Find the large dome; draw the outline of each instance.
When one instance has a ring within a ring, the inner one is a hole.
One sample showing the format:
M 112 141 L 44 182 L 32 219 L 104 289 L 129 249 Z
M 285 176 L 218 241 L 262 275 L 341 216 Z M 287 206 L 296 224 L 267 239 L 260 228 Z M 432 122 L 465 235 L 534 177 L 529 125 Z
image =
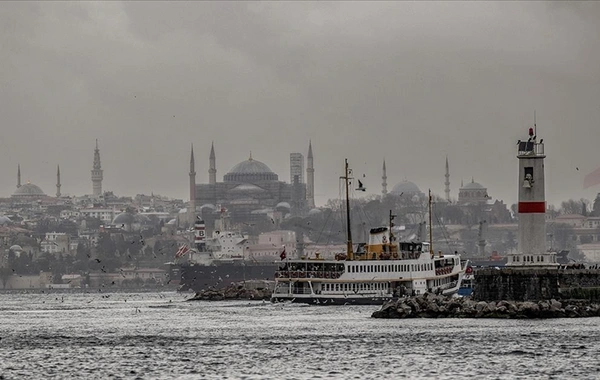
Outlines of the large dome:
M 17 190 L 13 193 L 12 197 L 40 197 L 45 196 L 45 194 L 41 189 L 41 188 L 34 184 L 30 183 L 27 183 L 17 188 Z
M 391 193 L 395 195 L 408 194 L 420 194 L 421 192 L 417 185 L 415 183 L 405 180 L 395 185 L 391 191 Z
M 277 174 L 273 173 L 267 165 L 259 161 L 255 160 L 251 156 L 248 160 L 238 163 L 224 176 L 224 182 L 245 182 L 250 183 L 256 181 L 277 181 L 278 177 Z
M 119 214 L 113 219 L 112 223 L 116 225 L 119 224 L 129 225 L 135 222 L 135 218 L 133 214 L 128 212 L 124 212 Z
M 473 180 L 472 181 L 471 183 L 467 183 L 462 189 L 474 189 L 472 190 L 479 189 L 484 189 L 486 188 L 482 185 L 478 183 Z

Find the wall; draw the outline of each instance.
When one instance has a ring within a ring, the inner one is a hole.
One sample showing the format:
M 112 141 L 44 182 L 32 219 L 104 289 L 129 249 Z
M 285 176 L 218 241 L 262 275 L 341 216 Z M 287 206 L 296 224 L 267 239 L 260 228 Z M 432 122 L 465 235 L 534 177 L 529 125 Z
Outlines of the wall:
M 589 270 L 585 269 L 577 270 L 537 269 L 514 269 L 505 268 L 501 269 L 481 269 L 475 271 L 473 299 L 486 301 L 497 300 L 531 301 L 535 300 L 570 298 L 600 300 L 600 270 Z

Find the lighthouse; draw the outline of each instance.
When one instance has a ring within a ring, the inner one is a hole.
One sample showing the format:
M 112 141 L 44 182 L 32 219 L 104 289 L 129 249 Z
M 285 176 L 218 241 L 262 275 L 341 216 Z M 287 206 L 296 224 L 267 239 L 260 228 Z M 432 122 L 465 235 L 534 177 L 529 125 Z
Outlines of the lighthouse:
M 529 128 L 527 140 L 519 140 L 517 144 L 518 150 L 517 156 L 519 164 L 518 187 L 518 249 L 516 254 L 509 254 L 507 263 L 508 267 L 549 268 L 558 267 L 555 252 L 548 252 L 546 248 L 546 236 L 545 213 L 546 209 L 545 194 L 544 163 L 545 157 L 543 139 L 538 141 L 535 128 Z

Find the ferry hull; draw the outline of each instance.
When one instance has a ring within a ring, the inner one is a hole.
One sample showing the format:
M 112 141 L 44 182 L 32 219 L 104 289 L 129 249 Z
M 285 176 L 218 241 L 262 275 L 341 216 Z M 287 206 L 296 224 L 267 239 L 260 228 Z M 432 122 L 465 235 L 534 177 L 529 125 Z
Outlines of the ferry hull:
M 335 296 L 313 295 L 273 295 L 270 302 L 277 303 L 284 303 L 288 302 L 293 303 L 307 304 L 321 306 L 352 305 L 382 305 L 389 301 L 392 301 L 398 299 L 398 297 L 386 296 L 379 296 L 375 295 L 371 296 L 347 296 L 343 297 Z M 457 293 L 457 287 L 443 292 L 444 295 L 451 296 Z
M 387 302 L 395 299 L 391 297 L 349 297 L 345 298 L 316 296 L 302 297 L 290 297 L 274 296 L 270 301 L 274 303 L 283 303 L 287 302 L 296 303 L 324 306 L 349 305 L 382 305 Z
M 223 288 L 235 283 L 251 280 L 273 280 L 275 272 L 278 268 L 276 264 L 263 264 L 241 265 L 233 264 L 211 265 L 184 264 L 179 266 L 180 280 L 179 291 L 192 291 L 197 292 L 211 288 Z

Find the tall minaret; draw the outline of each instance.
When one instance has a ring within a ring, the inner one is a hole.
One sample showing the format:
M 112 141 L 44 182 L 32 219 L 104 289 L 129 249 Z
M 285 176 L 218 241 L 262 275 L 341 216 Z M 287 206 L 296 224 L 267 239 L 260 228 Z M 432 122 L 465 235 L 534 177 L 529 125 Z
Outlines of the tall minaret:
M 195 220 L 196 208 L 196 184 L 195 179 L 196 175 L 195 168 L 195 160 L 194 158 L 193 143 L 191 147 L 190 166 L 189 179 L 190 193 L 189 195 L 190 199 L 189 214 L 189 218 L 190 224 L 193 224 Z
M 18 164 L 17 181 L 17 188 L 20 188 L 21 186 L 21 177 L 20 164 Z
M 382 179 L 382 195 L 384 195 L 384 196 L 388 193 L 387 188 L 387 183 L 386 164 L 385 159 L 383 160 Z
M 538 143 L 535 128 L 530 128 L 528 140 L 518 141 L 518 152 L 517 157 L 519 162 L 518 185 L 518 229 L 518 253 L 508 255 L 507 266 L 516 267 L 557 267 L 556 252 L 547 252 L 546 247 L 546 231 L 545 212 L 546 208 L 545 193 L 544 159 L 545 160 L 544 145 L 541 139 Z
M 449 167 L 448 158 L 446 155 L 445 172 L 445 192 L 446 200 L 449 204 L 450 202 L 450 180 Z
M 216 166 L 216 158 L 214 150 L 214 143 L 211 143 L 211 149 L 209 159 L 209 184 L 211 185 L 215 185 L 216 183 L 216 175 L 217 171 Z
M 91 172 L 91 176 L 93 187 L 93 196 L 98 197 L 102 195 L 102 189 L 103 171 L 101 168 L 100 155 L 98 145 L 98 141 L 96 138 L 96 146 L 94 151 L 94 155 L 93 168 Z
M 58 199 L 61 195 L 60 188 L 61 188 L 60 175 L 60 167 L 61 166 L 57 165 L 57 181 L 56 185 L 57 189 L 56 196 Z
M 309 146 L 307 158 L 307 167 L 306 171 L 307 171 L 306 193 L 307 205 L 309 209 L 315 208 L 314 193 L 314 172 L 313 159 L 312 144 L 309 140 Z

